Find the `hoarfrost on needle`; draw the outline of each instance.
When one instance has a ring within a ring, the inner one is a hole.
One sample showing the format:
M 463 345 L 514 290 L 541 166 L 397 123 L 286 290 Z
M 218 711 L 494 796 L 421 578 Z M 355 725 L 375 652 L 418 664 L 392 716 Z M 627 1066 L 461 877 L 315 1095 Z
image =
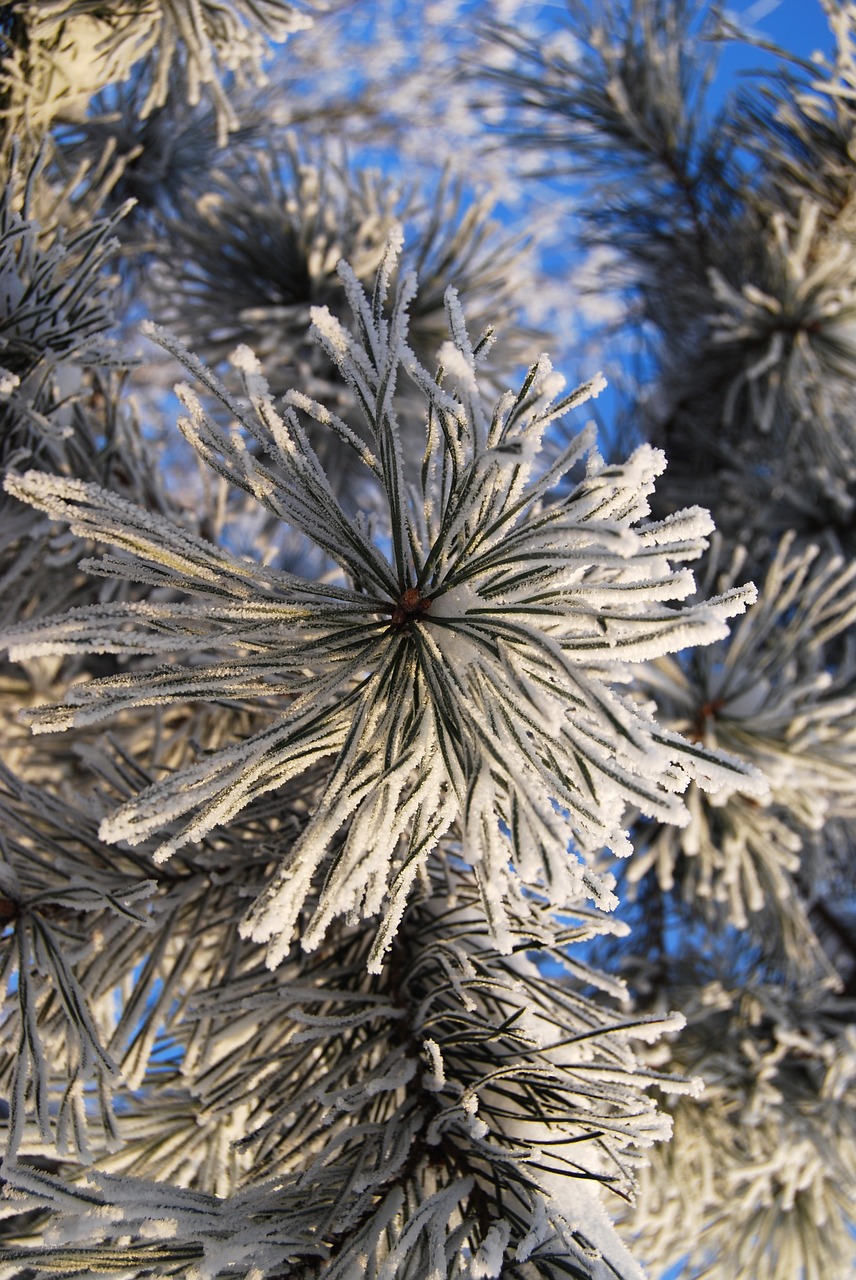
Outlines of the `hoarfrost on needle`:
M 700 556 L 711 521 L 697 509 L 651 523 L 647 499 L 665 462 L 658 451 L 642 446 L 622 466 L 603 463 L 586 429 L 557 450 L 543 447 L 549 426 L 602 388 L 600 377 L 564 396 L 546 357 L 532 366 L 521 387 L 490 403 L 480 392 L 476 368 L 485 343 L 471 343 L 455 292 L 446 295 L 450 334 L 437 375 L 421 366 L 407 343 L 407 310 L 416 282 L 406 275 L 386 306 L 397 247 L 388 249 L 371 299 L 344 265 L 340 271 L 355 320 L 350 332 L 325 311 L 315 313 L 313 331 L 362 406 L 369 446 L 341 431 L 343 447 L 355 449 L 386 501 L 387 523 L 373 538 L 369 521 L 350 518 L 338 501 L 306 434 L 306 419 L 335 428 L 328 409 L 301 395 L 276 408 L 252 354 L 244 347 L 235 358 L 250 405 L 231 396 L 203 365 L 166 334 L 150 330 L 233 419 L 227 428 L 185 387 L 181 428 L 204 460 L 282 521 L 313 539 L 339 569 L 338 581 L 312 581 L 243 559 L 89 484 L 31 472 L 7 480 L 8 491 L 117 551 L 86 563 L 89 571 L 183 592 L 189 602 L 150 601 L 96 605 L 17 627 L 5 639 L 13 656 L 91 651 L 148 655 L 185 650 L 192 660 L 183 666 L 147 666 L 71 688 L 65 706 L 35 710 L 30 723 L 42 731 L 94 723 L 120 710 L 210 698 L 273 699 L 282 712 L 260 731 L 148 787 L 104 822 L 103 837 L 135 844 L 165 829 L 157 861 L 227 822 L 252 800 L 323 762 L 326 773 L 314 810 L 284 860 L 244 919 L 243 932 L 268 946 L 271 965 L 283 958 L 308 898 L 313 908 L 301 925 L 302 945 L 314 949 L 334 918 L 382 914 L 370 966 L 377 970 L 399 923 L 411 887 L 431 851 L 451 831 L 475 873 L 494 938 L 503 950 L 510 946 L 503 905 L 512 872 L 546 887 L 557 904 L 585 893 L 605 908 L 614 904 L 609 886 L 578 862 L 568 848 L 630 850 L 622 824 L 628 805 L 663 822 L 687 820 L 680 794 L 692 779 L 705 787 L 762 790 L 758 777 L 739 761 L 661 728 L 643 707 L 615 690 L 630 663 L 719 638 L 754 595 L 738 587 L 711 601 L 677 608 L 693 585 L 684 563 Z M 396 386 L 404 374 L 420 387 L 427 403 L 423 456 L 415 465 L 402 451 L 395 408 Z

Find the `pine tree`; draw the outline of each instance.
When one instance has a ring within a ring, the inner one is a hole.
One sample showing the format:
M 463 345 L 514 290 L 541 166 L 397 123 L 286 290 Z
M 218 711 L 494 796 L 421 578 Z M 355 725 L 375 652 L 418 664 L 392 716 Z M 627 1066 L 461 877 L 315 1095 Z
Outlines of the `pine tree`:
M 853 1271 L 856 1113 L 853 770 L 856 759 L 853 383 L 854 11 L 829 8 L 834 57 L 813 64 L 784 56 L 715 112 L 706 97 L 727 30 L 718 14 L 674 0 L 577 5 L 545 28 L 518 5 L 218 3 L 20 3 L 0 14 L 0 375 L 4 762 L 0 774 L 1 1136 L 0 1275 L 269 1280 L 638 1279 L 680 1263 L 682 1276 L 842 1280 Z M 583 378 L 573 391 L 539 348 L 552 344 Z M 616 365 L 620 396 L 607 401 L 593 351 Z M 600 439 L 578 412 L 605 404 Z

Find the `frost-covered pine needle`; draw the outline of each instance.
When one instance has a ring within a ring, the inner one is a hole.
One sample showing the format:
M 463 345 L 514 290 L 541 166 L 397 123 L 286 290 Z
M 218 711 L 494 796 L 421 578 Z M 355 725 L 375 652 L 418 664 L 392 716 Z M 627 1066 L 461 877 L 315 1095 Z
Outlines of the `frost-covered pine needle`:
M 12 657 L 89 652 L 168 658 L 183 650 L 183 665 L 136 663 L 130 672 L 75 686 L 63 706 L 34 711 L 30 722 L 38 732 L 94 724 L 123 709 L 199 699 L 275 699 L 283 709 L 275 723 L 144 790 L 101 825 L 104 839 L 134 843 L 169 827 L 158 862 L 235 816 L 250 800 L 325 761 L 327 778 L 311 818 L 247 915 L 243 929 L 280 961 L 309 891 L 322 888 L 301 942 L 311 950 L 334 918 L 383 914 L 370 967 L 377 968 L 399 921 L 413 880 L 442 835 L 456 823 L 497 942 L 507 947 L 502 903 L 512 864 L 526 882 L 544 884 L 557 903 L 586 892 L 604 907 L 614 903 L 608 886 L 589 873 L 568 848 L 631 851 L 622 823 L 628 805 L 665 823 L 688 820 L 680 795 L 692 779 L 706 789 L 743 788 L 761 794 L 762 782 L 742 763 L 659 727 L 645 710 L 613 688 L 631 663 L 723 637 L 727 620 L 755 597 L 752 588 L 737 588 L 705 603 L 680 607 L 695 585 L 685 563 L 701 554 L 712 523 L 700 508 L 649 522 L 647 500 L 665 459 L 644 445 L 622 465 L 604 465 L 588 429 L 542 460 L 548 426 L 601 389 L 599 378 L 559 399 L 563 383 L 542 357 L 518 390 L 489 403 L 478 388 L 477 357 L 453 290 L 446 296 L 452 338 L 440 348 L 438 374 L 421 367 L 407 343 L 407 310 L 416 282 L 407 276 L 385 307 L 397 247 L 392 241 L 370 299 L 345 265 L 340 269 L 355 320 L 349 332 L 324 309 L 314 311 L 314 334 L 351 387 L 365 417 L 367 445 L 328 409 L 296 391 L 277 410 L 248 348 L 234 354 L 249 403 L 236 401 L 198 361 L 162 332 L 155 334 L 234 420 L 226 427 L 184 386 L 182 429 L 205 462 L 319 546 L 340 570 L 338 580 L 311 581 L 245 561 L 90 484 L 32 472 L 7 478 L 7 490 L 116 551 L 84 563 L 91 572 L 151 586 L 149 600 L 97 605 L 15 628 L 4 638 Z M 357 454 L 384 496 L 386 527 L 345 514 L 305 434 L 306 418 L 325 426 Z M 426 399 L 422 466 L 407 469 L 394 408 L 397 381 L 411 377 Z M 160 588 L 181 592 L 187 601 L 165 598 Z
M 547 907 L 522 896 L 509 909 L 516 953 L 504 958 L 494 950 L 471 877 L 433 858 L 426 879 L 427 892 L 409 906 L 395 944 L 395 958 L 376 978 L 365 975 L 371 931 L 337 922 L 318 956 L 296 952 L 272 975 L 249 946 L 193 1002 L 176 1033 L 188 1047 L 180 1080 L 155 1070 L 140 1100 L 135 1142 L 105 1159 L 78 1185 L 20 1168 L 10 1172 L 22 1207 L 42 1203 L 55 1211 L 48 1238 L 0 1255 L 58 1276 L 73 1266 L 106 1275 L 141 1274 L 156 1260 L 176 1267 L 193 1259 L 191 1277 L 226 1276 L 225 1259 L 259 1267 L 259 1275 L 313 1275 L 316 1256 L 331 1279 L 394 1280 L 405 1275 L 446 1280 L 520 1274 L 546 1278 L 571 1273 L 580 1280 L 643 1280 L 608 1219 L 608 1205 L 632 1194 L 636 1170 L 651 1146 L 667 1137 L 671 1125 L 651 1091 L 697 1092 L 696 1083 L 643 1066 L 646 1046 L 682 1024 L 680 1016 L 638 1018 L 584 992 L 610 981 L 563 955 L 566 947 L 619 925 L 583 909 L 560 926 Z M 182 1149 L 232 1129 L 237 1116 L 242 1130 L 235 1180 L 216 1196 L 185 1167 L 176 1175 L 175 1135 L 191 1128 Z M 152 1142 L 151 1118 L 157 1109 L 170 1134 Z M 550 978 L 522 952 L 532 948 L 554 967 Z M 179 1125 L 182 1083 L 187 1121 Z

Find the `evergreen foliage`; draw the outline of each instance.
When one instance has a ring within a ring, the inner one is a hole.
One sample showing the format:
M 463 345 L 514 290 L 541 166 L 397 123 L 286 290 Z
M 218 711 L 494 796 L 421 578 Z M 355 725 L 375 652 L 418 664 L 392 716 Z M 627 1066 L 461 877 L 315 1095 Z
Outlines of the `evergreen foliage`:
M 717 49 L 742 36 L 715 11 L 683 0 L 570 0 L 559 21 L 517 3 L 334 4 L 50 1 L 0 9 L 0 560 L 3 756 L 0 772 L 0 1280 L 78 1275 L 195 1280 L 641 1280 L 677 1266 L 683 1280 L 846 1280 L 856 1262 L 856 803 L 856 570 L 854 564 L 856 317 L 856 9 L 827 0 L 832 55 L 809 61 L 768 50 L 768 69 L 713 108 Z M 618 369 L 618 396 L 606 397 L 594 349 Z M 541 345 L 580 376 L 570 394 Z M 597 403 L 601 435 L 578 412 Z

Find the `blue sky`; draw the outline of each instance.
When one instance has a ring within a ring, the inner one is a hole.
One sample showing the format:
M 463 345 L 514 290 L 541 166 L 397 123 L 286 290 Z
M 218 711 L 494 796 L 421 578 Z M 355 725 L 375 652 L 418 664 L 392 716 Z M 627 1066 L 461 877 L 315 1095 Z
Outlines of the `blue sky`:
M 830 52 L 831 44 L 830 33 L 824 12 L 819 0 L 755 0 L 749 5 L 741 3 L 726 9 L 726 14 L 739 20 L 741 25 L 770 40 L 789 52 L 808 59 L 814 51 Z M 735 46 L 724 54 L 721 69 L 724 78 L 729 79 L 740 72 L 759 66 L 759 56 L 756 51 Z
M 808 57 L 814 49 L 828 47 L 829 41 L 828 26 L 819 0 L 756 0 L 747 7 L 735 7 L 735 12 L 741 14 L 744 22 L 748 21 L 758 31 L 770 35 L 784 47 Z

